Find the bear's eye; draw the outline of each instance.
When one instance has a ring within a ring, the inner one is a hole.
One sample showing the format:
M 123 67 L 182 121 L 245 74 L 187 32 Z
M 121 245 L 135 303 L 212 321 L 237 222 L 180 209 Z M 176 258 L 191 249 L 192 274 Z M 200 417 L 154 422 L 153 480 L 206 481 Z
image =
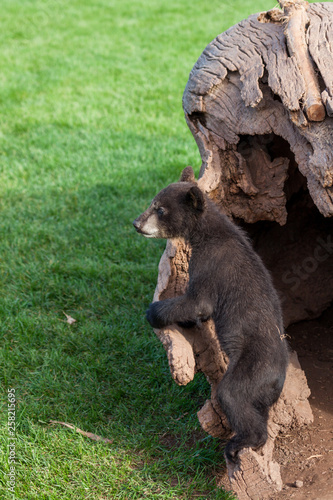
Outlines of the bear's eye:
M 159 207 L 157 210 L 157 213 L 159 217 L 162 217 L 165 213 L 165 211 L 163 207 Z

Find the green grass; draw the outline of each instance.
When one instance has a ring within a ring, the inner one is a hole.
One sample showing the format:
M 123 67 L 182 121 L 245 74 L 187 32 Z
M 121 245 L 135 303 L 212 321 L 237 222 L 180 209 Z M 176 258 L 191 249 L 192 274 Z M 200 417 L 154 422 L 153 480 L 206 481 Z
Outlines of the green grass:
M 204 3 L 198 0 L 116 0 L 2 0 L 0 27 L 0 229 L 1 405 L 1 498 L 34 499 L 228 499 L 228 493 L 216 488 L 214 475 L 224 462 L 222 444 L 201 432 L 196 413 L 210 392 L 207 382 L 200 375 L 186 387 L 178 387 L 171 379 L 164 349 L 143 317 L 154 293 L 159 259 L 166 243 L 139 238 L 130 224 L 156 193 L 169 182 L 177 180 L 183 167 L 191 163 L 198 173 L 201 158 L 183 117 L 181 98 L 190 71 L 203 49 L 215 36 L 248 15 L 274 6 L 267 1 L 244 1 Z M 16 494 L 10 495 L 7 489 L 8 457 L 7 388 L 16 389 Z M 59 425 L 49 425 L 50 419 L 72 423 L 82 429 L 114 440 L 112 445 L 93 441 Z M 69 326 L 64 312 L 77 320 Z

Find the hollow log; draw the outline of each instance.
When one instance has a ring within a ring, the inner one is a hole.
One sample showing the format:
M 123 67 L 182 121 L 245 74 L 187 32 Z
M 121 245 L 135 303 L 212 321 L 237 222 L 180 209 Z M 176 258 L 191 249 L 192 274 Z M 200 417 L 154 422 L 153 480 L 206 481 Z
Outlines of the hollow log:
M 197 143 L 202 161 L 198 184 L 212 198 L 220 209 L 250 233 L 256 249 L 271 272 L 282 302 L 285 326 L 297 321 L 318 316 L 326 309 L 333 299 L 333 26 L 333 3 L 308 4 L 300 0 L 292 1 L 280 0 L 282 10 L 276 9 L 251 16 L 215 38 L 206 48 L 191 71 L 183 98 L 183 105 L 187 123 Z M 278 433 L 311 422 L 313 418 L 308 399 L 310 392 L 295 351 L 291 358 L 283 391 L 279 400 L 271 409 L 268 428 L 270 438 L 261 450 L 241 450 L 236 465 L 227 463 L 230 484 L 239 500 L 268 498 L 282 487 L 279 465 L 273 459 L 274 441 Z M 156 332 L 166 349 L 172 376 L 177 384 L 186 385 L 199 370 L 204 373 L 211 385 L 211 397 L 197 414 L 203 429 L 213 436 L 226 438 L 231 431 L 216 398 L 216 387 L 227 368 L 228 360 L 220 348 L 212 320 L 199 327 L 184 330 L 174 325 Z M 168 241 L 160 263 L 158 280 L 154 301 L 185 293 L 188 277 L 188 266 L 191 250 L 183 241 Z

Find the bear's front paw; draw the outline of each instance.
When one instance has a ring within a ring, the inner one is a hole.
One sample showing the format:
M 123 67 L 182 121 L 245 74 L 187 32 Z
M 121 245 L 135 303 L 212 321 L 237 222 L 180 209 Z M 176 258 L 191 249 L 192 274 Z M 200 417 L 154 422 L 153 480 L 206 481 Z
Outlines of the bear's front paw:
M 161 328 L 166 325 L 165 324 L 159 314 L 159 310 L 160 308 L 159 302 L 154 302 L 153 304 L 152 302 L 146 312 L 146 318 L 147 320 L 153 328 Z

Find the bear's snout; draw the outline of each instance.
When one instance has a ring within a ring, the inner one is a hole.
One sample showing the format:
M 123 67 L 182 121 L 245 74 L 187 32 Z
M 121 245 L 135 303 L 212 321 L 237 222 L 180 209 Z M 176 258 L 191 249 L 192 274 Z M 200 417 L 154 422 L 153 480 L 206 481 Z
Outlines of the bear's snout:
M 140 217 L 139 217 L 133 221 L 133 225 L 137 232 L 138 231 L 139 233 L 141 226 Z

